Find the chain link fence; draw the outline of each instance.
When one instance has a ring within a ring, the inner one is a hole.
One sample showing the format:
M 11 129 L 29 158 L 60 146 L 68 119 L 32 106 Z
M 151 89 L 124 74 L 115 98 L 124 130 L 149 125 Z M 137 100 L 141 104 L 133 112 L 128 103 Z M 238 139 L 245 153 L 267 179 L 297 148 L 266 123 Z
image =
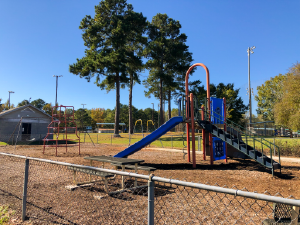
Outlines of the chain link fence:
M 105 168 L 101 168 L 103 164 L 95 162 L 94 167 L 78 165 L 42 159 L 20 156 L 0 152 L 0 205 L 8 206 L 16 211 L 15 215 L 29 221 L 33 224 L 170 224 L 276 224 L 284 221 L 288 224 L 298 224 L 300 200 L 279 196 L 271 196 L 267 193 L 261 194 L 240 190 L 163 178 L 159 177 L 114 170 L 114 166 L 110 165 Z

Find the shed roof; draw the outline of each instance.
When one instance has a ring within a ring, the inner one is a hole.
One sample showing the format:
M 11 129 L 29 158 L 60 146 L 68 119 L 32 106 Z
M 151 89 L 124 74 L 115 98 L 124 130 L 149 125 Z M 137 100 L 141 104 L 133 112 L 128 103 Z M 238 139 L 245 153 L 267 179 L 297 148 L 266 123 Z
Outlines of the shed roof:
M 0 117 L 11 113 L 17 111 L 24 109 L 28 107 L 38 111 L 47 116 L 51 118 L 53 117 L 43 111 L 34 106 L 30 104 L 28 104 L 23 106 L 18 107 L 3 111 L 4 112 L 0 112 Z

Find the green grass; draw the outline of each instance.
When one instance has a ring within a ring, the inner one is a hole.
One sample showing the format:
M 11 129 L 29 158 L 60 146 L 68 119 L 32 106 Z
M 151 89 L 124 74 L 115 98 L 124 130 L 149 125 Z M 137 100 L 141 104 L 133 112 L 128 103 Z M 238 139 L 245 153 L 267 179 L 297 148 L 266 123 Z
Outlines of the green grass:
M 9 221 L 10 217 L 11 216 L 16 212 L 9 210 L 8 206 L 0 206 L 0 225 L 4 225 L 5 224 Z
M 120 134 L 122 138 L 115 138 L 114 139 L 113 134 L 107 134 L 88 133 L 90 134 L 81 133 L 80 136 L 81 143 L 92 143 L 92 140 L 96 145 L 96 143 L 101 144 L 124 145 L 127 146 L 129 145 L 129 137 L 128 133 L 122 134 Z M 183 141 L 182 134 L 178 133 L 174 133 L 174 135 L 172 134 L 167 134 L 163 136 L 159 139 L 155 141 L 150 144 L 150 147 L 169 148 L 182 149 L 185 147 L 186 143 L 186 135 L 184 135 L 184 144 Z M 138 133 L 140 134 L 135 134 L 130 136 L 130 143 L 131 145 L 137 142 L 143 138 L 143 135 L 144 134 Z M 73 134 L 68 134 L 68 139 L 75 139 L 77 135 Z M 198 137 L 196 137 L 196 150 L 198 147 Z M 65 135 L 61 135 L 60 134 L 59 139 L 61 139 L 65 138 Z M 144 135 L 145 136 L 149 134 L 149 133 L 145 134 Z
M 0 146 L 3 145 L 8 145 L 4 142 L 0 142 Z

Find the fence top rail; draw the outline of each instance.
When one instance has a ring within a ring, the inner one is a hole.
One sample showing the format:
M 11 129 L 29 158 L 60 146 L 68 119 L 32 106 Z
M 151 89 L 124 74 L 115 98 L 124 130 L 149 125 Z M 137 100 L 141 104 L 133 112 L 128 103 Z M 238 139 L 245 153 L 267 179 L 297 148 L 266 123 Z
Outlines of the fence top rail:
M 147 180 L 162 182 L 167 183 L 204 190 L 216 192 L 220 193 L 249 198 L 266 201 L 270 202 L 279 203 L 300 207 L 300 200 L 287 198 L 279 197 L 256 193 L 221 187 L 197 183 L 182 181 L 173 179 L 169 179 L 156 176 L 152 174 L 150 176 L 129 172 L 125 172 L 114 170 L 95 167 L 80 165 L 69 163 L 56 161 L 45 159 L 29 157 L 8 153 L 0 152 L 0 155 L 19 158 L 33 160 L 48 163 L 60 165 L 65 166 L 72 166 L 85 169 L 91 169 L 100 171 L 104 172 L 113 173 L 118 175 L 135 177 Z

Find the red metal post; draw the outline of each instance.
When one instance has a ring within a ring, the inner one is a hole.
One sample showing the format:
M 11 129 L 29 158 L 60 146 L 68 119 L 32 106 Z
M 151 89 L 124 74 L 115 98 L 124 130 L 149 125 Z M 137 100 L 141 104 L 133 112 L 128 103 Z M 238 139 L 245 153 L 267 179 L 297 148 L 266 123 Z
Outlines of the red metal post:
M 191 108 L 190 106 L 191 120 L 191 126 L 192 132 L 191 130 L 192 136 L 192 150 L 193 164 L 193 168 L 196 168 L 196 162 L 195 145 L 195 130 L 194 113 L 194 106 L 193 97 L 193 93 L 191 93 L 190 96 L 190 100 Z
M 226 120 L 226 99 L 224 96 L 223 101 L 224 107 L 223 105 L 224 113 L 224 135 L 225 137 L 225 133 L 227 129 Z M 225 141 L 225 163 L 227 163 L 227 144 Z M 226 137 L 225 138 L 226 140 Z
M 205 150 L 206 145 L 205 132 L 204 128 L 203 130 L 202 128 L 202 144 L 203 148 L 202 146 L 203 152 L 203 160 L 206 160 L 206 150 L 205 152 L 206 148 Z M 204 106 L 201 107 L 202 111 L 202 119 L 204 122 L 204 112 L 205 114 L 204 110 Z
M 186 125 L 187 142 L 187 148 L 188 162 L 191 162 L 190 155 L 190 132 L 189 134 L 190 130 L 190 126 L 189 121 Z M 186 102 L 186 120 L 189 120 L 190 118 L 190 100 L 189 96 L 186 96 L 187 101 Z
M 57 148 L 60 147 L 66 147 L 66 151 L 67 153 L 68 143 L 68 138 L 67 131 L 68 133 L 68 128 L 73 128 L 75 129 L 75 133 L 77 137 L 78 138 L 79 152 L 79 156 L 80 154 L 80 138 L 77 133 L 77 126 L 75 122 L 74 121 L 74 107 L 72 106 L 64 106 L 60 105 L 62 106 L 56 106 L 52 107 L 52 120 L 50 124 L 48 126 L 48 133 L 44 139 L 44 146 L 43 153 L 45 152 L 45 148 L 46 146 L 45 142 L 50 140 L 51 141 L 55 141 L 56 143 L 56 157 L 57 155 Z M 66 138 L 61 140 L 61 141 L 65 141 L 65 145 L 60 145 L 58 144 L 60 131 L 60 125 L 61 123 L 65 123 L 64 127 L 65 131 Z M 53 136 L 55 134 L 54 132 L 56 131 L 56 138 L 53 137 L 53 139 L 48 139 L 48 136 L 51 134 L 49 130 L 50 129 L 54 130 L 52 132 Z M 70 114 L 71 117 L 69 121 L 68 117 L 67 110 L 68 107 L 72 107 L 72 114 Z M 68 127 L 67 123 L 72 123 L 76 125 L 73 127 Z M 56 108 L 57 113 L 58 111 L 58 107 L 60 108 L 59 110 L 59 114 L 54 114 L 54 108 Z M 62 108 L 64 108 L 64 115 L 62 115 Z M 47 145 L 47 147 L 55 147 L 52 145 Z M 73 140 L 73 139 L 71 139 L 69 140 Z
M 203 64 L 201 63 L 197 63 L 193 65 L 192 65 L 188 70 L 186 74 L 185 81 L 185 90 L 186 100 L 188 100 L 189 89 L 188 88 L 188 83 L 189 75 L 192 69 L 197 66 L 200 66 L 204 68 L 206 72 L 206 81 L 207 91 L 208 107 L 209 111 L 210 109 L 210 87 L 209 72 L 208 68 Z M 211 154 L 212 156 L 212 134 L 209 134 L 209 141 Z M 211 117 L 209 113 L 209 121 L 211 121 Z M 213 161 L 211 156 L 211 165 Z M 189 128 L 188 124 L 187 126 L 187 130 Z M 204 149 L 203 149 L 204 151 L 206 150 Z

